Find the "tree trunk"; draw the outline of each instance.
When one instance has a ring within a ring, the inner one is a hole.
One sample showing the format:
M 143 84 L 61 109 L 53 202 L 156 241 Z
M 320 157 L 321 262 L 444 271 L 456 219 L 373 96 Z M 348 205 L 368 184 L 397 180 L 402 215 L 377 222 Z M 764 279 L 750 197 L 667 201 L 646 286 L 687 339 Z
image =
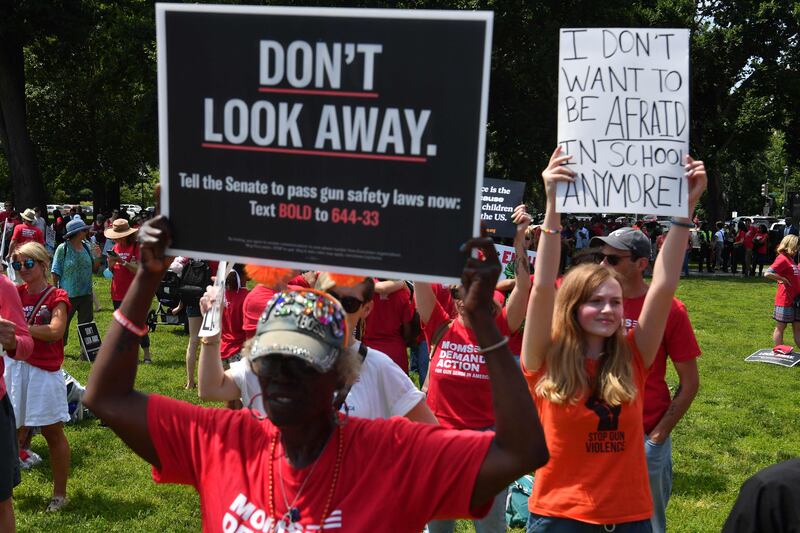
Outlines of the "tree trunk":
M 7 36 L 0 36 L 0 117 L 4 123 L 0 129 L 3 133 L 3 146 L 10 171 L 11 183 L 15 206 L 20 211 L 27 208 L 37 206 L 45 209 L 46 195 L 34 147 L 27 128 L 27 123 L 24 84 L 24 61 L 22 44 Z
M 722 177 L 717 164 L 712 164 L 710 169 L 707 167 L 708 184 L 707 189 L 707 198 L 705 204 L 707 216 L 707 221 L 711 224 L 717 221 L 726 221 L 726 209 L 722 195 L 722 190 L 721 185 L 722 181 Z

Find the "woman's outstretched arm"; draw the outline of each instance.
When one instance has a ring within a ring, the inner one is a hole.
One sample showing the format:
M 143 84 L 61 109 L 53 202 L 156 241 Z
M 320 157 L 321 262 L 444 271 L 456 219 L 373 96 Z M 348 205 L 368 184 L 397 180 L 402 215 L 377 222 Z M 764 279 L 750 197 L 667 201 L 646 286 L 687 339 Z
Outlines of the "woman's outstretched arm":
M 527 371 L 537 371 L 543 363 L 546 351 L 551 341 L 552 318 L 555 298 L 555 284 L 558 272 L 561 252 L 560 219 L 557 209 L 555 197 L 558 181 L 573 181 L 574 172 L 565 165 L 573 156 L 562 155 L 562 147 L 558 146 L 551 156 L 548 166 L 542 173 L 546 195 L 546 212 L 539 241 L 535 266 L 535 277 L 527 309 L 526 322 L 527 326 L 524 331 L 521 357 Z
M 646 296 L 635 333 L 636 344 L 642 356 L 645 366 L 649 368 L 654 360 L 662 339 L 674 294 L 678 286 L 689 230 L 693 225 L 688 217 L 675 217 L 653 268 L 653 279 Z M 702 161 L 696 161 L 687 155 L 685 168 L 688 181 L 688 211 L 690 215 L 694 212 L 696 204 L 706 187 L 707 181 L 705 168 Z
M 477 476 L 471 499 L 471 508 L 479 507 L 487 502 L 521 475 L 543 466 L 549 458 L 543 431 L 533 402 L 518 366 L 497 327 L 492 309 L 492 300 L 495 286 L 501 269 L 491 238 L 473 239 L 467 243 L 467 252 L 478 249 L 483 253 L 484 260 L 470 257 L 467 261 L 462 277 L 465 294 L 463 301 L 464 309 L 484 355 L 492 389 L 492 399 L 496 430 L 494 438 Z
M 147 418 L 148 396 L 134 389 L 135 379 L 138 365 L 139 337 L 124 327 L 116 320 L 112 320 L 90 374 L 83 402 L 116 433 L 132 450 L 149 463 L 160 468 L 157 455 L 148 431 Z M 166 218 L 159 216 L 143 224 L 138 233 L 141 246 L 141 265 L 120 307 L 121 314 L 137 328 L 146 328 L 145 321 L 153 296 L 171 260 L 164 255 L 170 240 L 170 231 Z

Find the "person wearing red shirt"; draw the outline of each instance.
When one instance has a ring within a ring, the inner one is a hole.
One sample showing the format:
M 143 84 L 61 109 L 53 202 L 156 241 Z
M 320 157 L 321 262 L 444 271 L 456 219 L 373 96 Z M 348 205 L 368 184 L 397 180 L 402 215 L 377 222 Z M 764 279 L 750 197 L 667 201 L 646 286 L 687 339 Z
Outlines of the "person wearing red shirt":
M 0 228 L 5 223 L 6 219 L 14 213 L 13 204 L 11 201 L 5 201 L 4 204 L 4 210 L 0 214 Z
M 30 439 L 30 429 L 40 427 L 49 449 L 53 478 L 53 495 L 46 509 L 51 512 L 60 511 L 67 503 L 66 489 L 70 460 L 70 449 L 62 425 L 69 420 L 66 385 L 61 368 L 64 358 L 64 343 L 63 338 L 70 306 L 68 294 L 64 290 L 55 288 L 49 284 L 50 260 L 47 250 L 39 243 L 30 242 L 18 247 L 12 258 L 12 265 L 25 283 L 17 288 L 30 333 L 34 341 L 33 353 L 24 361 L 11 361 L 5 370 L 5 375 L 8 379 L 8 393 L 18 417 L 18 442 L 21 449 Z
M 756 226 L 748 221 L 746 221 L 747 229 L 743 240 L 743 244 L 745 255 L 745 266 L 744 275 L 745 277 L 752 276 L 752 272 L 754 268 L 753 258 L 754 250 L 754 238 L 758 230 Z
M 666 527 L 665 513 L 672 487 L 671 431 L 689 408 L 699 388 L 699 375 L 696 359 L 701 353 L 685 306 L 681 301 L 673 297 L 670 305 L 663 336 L 651 366 L 644 389 L 644 416 L 645 446 L 654 511 L 652 523 L 654 532 L 663 532 Z M 605 237 L 592 238 L 592 246 L 602 246 L 601 253 L 604 263 L 614 269 L 620 276 L 624 298 L 623 303 L 626 330 L 632 330 L 636 328 L 651 287 L 645 283 L 643 275 L 649 264 L 650 240 L 639 231 L 624 228 Z M 668 357 L 676 370 L 680 383 L 675 398 L 671 398 L 665 378 Z M 679 226 L 673 226 L 669 231 L 662 247 L 662 254 L 671 233 Z
M 375 292 L 372 299 L 373 305 L 370 313 L 366 320 L 365 329 L 362 340 L 366 346 L 382 352 L 389 356 L 404 372 L 408 373 L 409 365 L 407 349 L 403 334 L 403 324 L 407 323 L 413 318 L 414 308 L 410 300 L 410 292 L 404 283 L 401 289 L 390 293 L 383 293 Z
M 105 237 L 113 241 L 114 245 L 108 254 L 108 267 L 112 274 L 111 292 L 112 304 L 115 310 L 119 308 L 124 297 L 129 290 L 138 269 L 139 247 L 136 238 L 137 229 L 130 227 L 128 221 L 123 218 L 118 218 L 113 221 L 111 228 L 104 231 Z M 143 362 L 148 364 L 152 362 L 150 350 L 150 340 L 148 335 L 144 334 L 140 340 L 140 345 L 143 351 Z
M 249 291 L 246 286 L 247 280 L 247 275 L 244 270 L 244 265 L 236 264 L 231 270 L 226 280 L 225 291 L 225 306 L 221 321 L 220 354 L 225 369 L 229 368 L 231 363 L 239 361 L 242 356 L 242 347 L 246 339 L 243 327 L 243 313 L 244 303 Z
M 603 265 L 581 265 L 569 271 L 557 293 L 553 287 L 557 275 L 560 250 L 558 235 L 560 219 L 556 206 L 555 194 L 558 182 L 571 182 L 575 173 L 566 165 L 573 156 L 563 155 L 559 145 L 542 174 L 547 200 L 543 239 L 537 254 L 536 273 L 526 320 L 537 327 L 526 327 L 521 357 L 523 370 L 543 423 L 552 460 L 535 474 L 536 481 L 529 503 L 528 532 L 553 531 L 617 531 L 621 533 L 652 531 L 654 499 L 651 495 L 645 447 L 646 410 L 650 398 L 645 383 L 654 368 L 678 283 L 689 227 L 688 217 L 674 220 L 653 270 L 653 286 L 639 287 L 645 295 L 638 326 L 626 332 L 622 322 L 625 285 L 630 283 L 614 269 L 637 271 L 640 276 L 648 262 L 651 241 L 639 231 L 629 228 L 616 229 L 606 237 L 594 237 L 590 245 L 603 244 Z M 706 175 L 703 163 L 686 157 L 689 213 L 705 189 Z M 656 437 L 655 429 L 649 433 L 651 439 Z
M 769 235 L 767 227 L 765 224 L 760 224 L 753 238 L 753 263 L 752 261 L 750 276 L 755 276 L 756 267 L 758 267 L 758 275 L 759 277 L 763 275 L 763 267 L 766 262 Z
M 274 289 L 259 283 L 249 292 L 244 301 L 243 308 L 243 323 L 242 327 L 247 340 L 252 338 L 255 334 L 258 321 L 267 304 L 277 291 Z
M 800 347 L 800 307 L 798 307 L 798 296 L 800 296 L 800 269 L 794 259 L 797 254 L 799 245 L 797 235 L 787 235 L 782 240 L 776 250 L 777 254 L 776 259 L 763 275 L 767 278 L 778 283 L 774 304 L 774 312 L 773 317 L 776 323 L 773 333 L 773 346 L 783 345 L 784 332 L 788 324 L 792 324 L 793 335 L 795 344 Z
M 21 482 L 16 432 L 16 420 L 13 408 L 6 390 L 6 386 L 3 376 L 6 357 L 0 357 L 0 531 L 15 532 L 15 522 L 13 504 L 13 488 Z M 5 276 L 0 276 L 0 352 L 13 360 L 21 361 L 29 358 L 33 348 L 33 340 L 26 324 L 18 291 L 12 282 Z
M 495 391 L 488 380 L 488 357 L 484 357 L 473 325 L 465 312 L 465 301 L 460 287 L 450 290 L 458 315 L 452 320 L 437 300 L 431 284 L 419 282 L 415 286 L 416 304 L 424 330 L 431 344 L 431 357 L 424 388 L 428 393 L 428 405 L 441 425 L 452 429 L 484 431 L 496 426 L 492 405 Z M 503 308 L 502 294 L 494 290 L 491 307 L 495 325 L 507 344 L 509 339 L 520 327 L 524 317 L 530 283 L 527 254 L 517 255 L 517 282 L 508 299 L 508 306 Z M 482 520 L 474 521 L 476 529 L 489 533 L 505 531 L 504 507 L 506 495 L 504 491 L 497 494 L 488 515 Z M 523 245 L 526 231 L 530 223 L 530 216 L 525 213 L 525 205 L 520 205 L 513 212 L 513 220 L 517 227 L 514 244 L 518 251 Z M 430 533 L 453 533 L 455 526 L 453 520 L 436 520 L 428 524 Z M 498 256 L 493 248 L 492 256 Z M 493 298 L 496 293 L 500 299 Z
M 44 245 L 44 236 L 41 230 L 35 226 L 36 217 L 33 209 L 26 209 L 21 215 L 23 223 L 15 226 L 11 237 L 11 241 L 9 245 L 9 252 L 13 255 L 15 248 L 27 242 L 37 242 Z
M 151 464 L 156 482 L 190 484 L 199 492 L 203 530 L 305 531 L 327 527 L 350 531 L 390 531 L 417 533 L 431 517 L 449 518 L 484 515 L 493 496 L 522 474 L 542 465 L 548 457 L 539 421 L 522 379 L 488 310 L 500 267 L 488 238 L 468 241 L 465 251 L 482 250 L 485 260 L 469 259 L 464 271 L 464 311 L 485 351 L 492 385 L 497 432 L 458 432 L 430 424 L 414 424 L 396 416 L 387 420 L 342 419 L 335 409 L 357 376 L 359 354 L 348 346 L 349 332 L 344 310 L 331 296 L 312 290 L 279 293 L 260 319 L 248 361 L 259 380 L 268 417 L 259 419 L 248 410 L 210 409 L 135 390 L 136 367 L 134 341 L 141 330 L 152 298 L 168 265 L 169 228 L 166 219 L 158 216 L 141 227 L 142 267 L 109 329 L 90 376 L 83 402 L 139 455 Z

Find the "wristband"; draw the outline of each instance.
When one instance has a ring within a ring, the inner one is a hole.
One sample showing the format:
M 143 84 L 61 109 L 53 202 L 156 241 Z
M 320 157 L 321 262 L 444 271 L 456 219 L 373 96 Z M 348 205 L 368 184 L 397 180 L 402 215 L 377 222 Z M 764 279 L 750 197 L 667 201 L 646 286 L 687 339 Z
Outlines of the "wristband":
M 671 218 L 670 223 L 671 221 L 671 225 L 682 227 L 689 229 L 694 229 L 695 225 L 689 222 L 683 222 L 679 221 L 674 218 Z
M 141 337 L 147 335 L 148 331 L 148 327 L 139 327 L 134 324 L 122 313 L 120 309 L 116 309 L 113 314 L 113 317 L 117 323 L 118 323 L 129 332 L 136 336 Z
M 554 229 L 547 228 L 543 226 L 539 227 L 542 232 L 542 233 L 549 234 L 560 234 L 562 229 L 561 227 Z
M 480 347 L 480 353 L 485 353 L 490 352 L 508 344 L 509 340 L 509 336 L 504 336 L 502 340 L 488 347 Z

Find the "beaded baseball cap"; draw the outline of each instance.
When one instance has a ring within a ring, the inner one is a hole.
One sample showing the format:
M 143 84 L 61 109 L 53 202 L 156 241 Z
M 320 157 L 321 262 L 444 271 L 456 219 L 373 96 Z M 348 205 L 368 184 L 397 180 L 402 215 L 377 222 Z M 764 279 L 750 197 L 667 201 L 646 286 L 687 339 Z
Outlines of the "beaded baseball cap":
M 347 334 L 346 315 L 340 304 L 332 297 L 322 292 L 311 289 L 277 292 L 268 303 L 258 322 L 254 341 L 249 357 L 251 361 L 264 356 L 276 354 L 299 358 L 323 374 L 332 368 L 347 342 Z

